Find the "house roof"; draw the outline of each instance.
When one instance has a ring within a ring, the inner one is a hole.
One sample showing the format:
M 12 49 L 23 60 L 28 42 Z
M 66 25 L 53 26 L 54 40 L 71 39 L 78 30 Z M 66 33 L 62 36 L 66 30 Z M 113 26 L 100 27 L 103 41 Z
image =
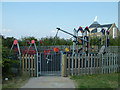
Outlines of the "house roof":
M 101 25 L 96 21 L 95 21 L 88 27 L 91 28 L 95 28 Z
M 97 32 L 97 28 L 102 28 L 107 27 L 109 30 L 110 28 L 112 25 L 113 24 L 104 24 L 106 25 L 101 25 L 93 27 L 91 28 L 96 28 L 92 30 L 91 33 L 96 33 Z

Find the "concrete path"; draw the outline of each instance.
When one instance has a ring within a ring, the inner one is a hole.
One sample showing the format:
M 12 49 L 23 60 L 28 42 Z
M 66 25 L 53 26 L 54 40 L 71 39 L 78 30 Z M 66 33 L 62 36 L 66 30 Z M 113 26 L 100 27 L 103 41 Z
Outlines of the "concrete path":
M 21 88 L 75 88 L 75 86 L 72 80 L 66 77 L 54 76 L 41 76 L 39 77 L 35 78 L 37 77 L 31 78 L 30 79 L 26 85 Z

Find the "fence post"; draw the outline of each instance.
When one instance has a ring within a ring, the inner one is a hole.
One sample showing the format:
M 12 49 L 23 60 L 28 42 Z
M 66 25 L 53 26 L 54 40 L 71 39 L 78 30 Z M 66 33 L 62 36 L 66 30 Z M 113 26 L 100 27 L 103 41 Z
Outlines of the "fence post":
M 80 55 L 79 53 L 78 60 L 78 75 L 80 75 Z
M 95 54 L 93 54 L 94 56 L 94 75 L 95 73 L 95 60 L 96 62 L 95 58 L 96 60 Z
M 85 55 L 85 63 L 84 72 L 85 70 L 84 74 L 86 74 L 86 52 Z
M 72 53 L 72 76 L 73 76 L 74 69 L 73 71 L 74 68 L 73 65 L 74 65 L 73 60 L 74 60 L 73 55 Z
M 63 54 L 63 78 L 65 75 L 65 54 Z
M 92 74 L 93 69 L 92 71 L 92 66 L 93 62 L 92 64 L 93 60 L 92 56 L 93 56 L 91 53 L 91 76 Z
M 81 72 L 83 75 L 83 52 L 82 55 L 82 68 Z
M 68 54 L 68 75 L 70 75 L 70 54 Z
M 75 53 L 75 75 L 77 75 L 76 71 L 77 61 L 77 55 Z
M 97 63 L 96 67 L 97 65 L 97 70 L 96 70 L 98 74 L 99 69 L 98 68 L 98 62 L 99 64 L 98 59 L 98 53 L 96 57 L 97 57 Z
M 38 76 L 38 51 L 37 53 L 37 78 Z
M 31 55 L 31 75 L 33 78 L 33 55 Z
M 103 53 L 102 55 L 102 75 L 103 73 L 104 66 L 103 63 Z
M 22 62 L 22 71 L 24 75 L 24 54 L 21 56 L 23 57 Z
M 25 56 L 25 73 L 27 77 L 27 53 Z
M 89 73 L 89 66 L 90 62 L 89 64 L 90 60 L 90 54 L 88 52 L 88 75 Z

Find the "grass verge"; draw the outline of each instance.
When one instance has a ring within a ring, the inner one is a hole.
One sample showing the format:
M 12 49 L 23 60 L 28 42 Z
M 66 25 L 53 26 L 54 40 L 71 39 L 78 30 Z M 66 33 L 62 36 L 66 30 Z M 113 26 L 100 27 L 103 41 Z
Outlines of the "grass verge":
M 88 75 L 84 75 L 72 76 L 71 79 L 74 80 L 76 87 L 77 88 L 118 88 L 118 73 L 112 73 L 110 74 L 102 74 Z
M 4 90 L 10 88 L 19 88 L 26 84 L 28 81 L 30 77 L 28 76 L 22 75 L 24 76 L 20 76 L 12 77 L 14 78 L 7 80 L 9 81 L 3 81 L 2 88 Z

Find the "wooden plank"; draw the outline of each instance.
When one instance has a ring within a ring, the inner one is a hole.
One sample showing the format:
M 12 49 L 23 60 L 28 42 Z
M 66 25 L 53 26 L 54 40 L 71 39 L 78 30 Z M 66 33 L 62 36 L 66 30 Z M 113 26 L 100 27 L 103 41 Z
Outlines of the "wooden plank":
M 72 55 L 72 77 L 74 75 L 74 71 L 73 68 L 74 70 L 73 66 L 74 62 L 73 64 L 74 57 L 73 59 L 73 53 Z
M 94 55 L 94 75 L 95 73 L 95 53 Z
M 82 68 L 81 72 L 83 75 L 83 53 L 82 56 Z
M 33 78 L 33 55 L 31 55 L 31 75 Z
M 101 56 L 102 55 L 98 54 L 99 62 L 99 73 L 101 73 Z
M 27 77 L 27 53 L 25 56 L 25 73 Z
M 114 73 L 115 71 L 115 52 L 114 54 Z
M 87 70 L 87 74 L 89 74 L 89 66 L 90 62 L 89 64 L 90 58 L 89 52 L 88 54 L 88 65 Z
M 22 71 L 24 75 L 24 55 L 22 55 Z
M 79 53 L 78 60 L 78 75 L 80 75 L 80 55 Z
M 70 53 L 68 56 L 68 75 L 70 75 Z
M 93 56 L 91 53 L 91 71 L 90 69 L 91 73 L 92 76 L 92 60 L 93 62 L 92 58 L 93 60 L 92 56 Z
M 84 72 L 85 70 L 84 74 L 86 74 L 86 53 L 85 56 L 85 67 L 84 70 L 85 68 Z
M 77 71 L 76 73 L 77 69 L 76 71 L 77 63 L 77 55 L 75 53 L 75 75 L 77 75 Z
M 103 58 L 103 53 L 102 55 L 102 59 L 101 57 L 102 61 L 102 75 L 104 72 L 103 73 L 104 69 Z M 104 60 L 105 60 L 105 59 L 104 58 Z
M 114 67 L 113 69 L 114 65 L 113 62 L 114 64 L 114 56 L 112 52 L 112 72 L 114 72 Z
M 98 53 L 96 57 L 97 57 L 97 63 L 96 67 L 97 67 L 96 73 L 99 73 L 98 62 L 99 64 L 98 59 Z
M 111 71 L 110 72 L 111 69 L 111 55 L 112 54 L 108 53 L 109 61 L 109 74 Z
M 65 75 L 65 54 L 63 54 L 63 78 Z

